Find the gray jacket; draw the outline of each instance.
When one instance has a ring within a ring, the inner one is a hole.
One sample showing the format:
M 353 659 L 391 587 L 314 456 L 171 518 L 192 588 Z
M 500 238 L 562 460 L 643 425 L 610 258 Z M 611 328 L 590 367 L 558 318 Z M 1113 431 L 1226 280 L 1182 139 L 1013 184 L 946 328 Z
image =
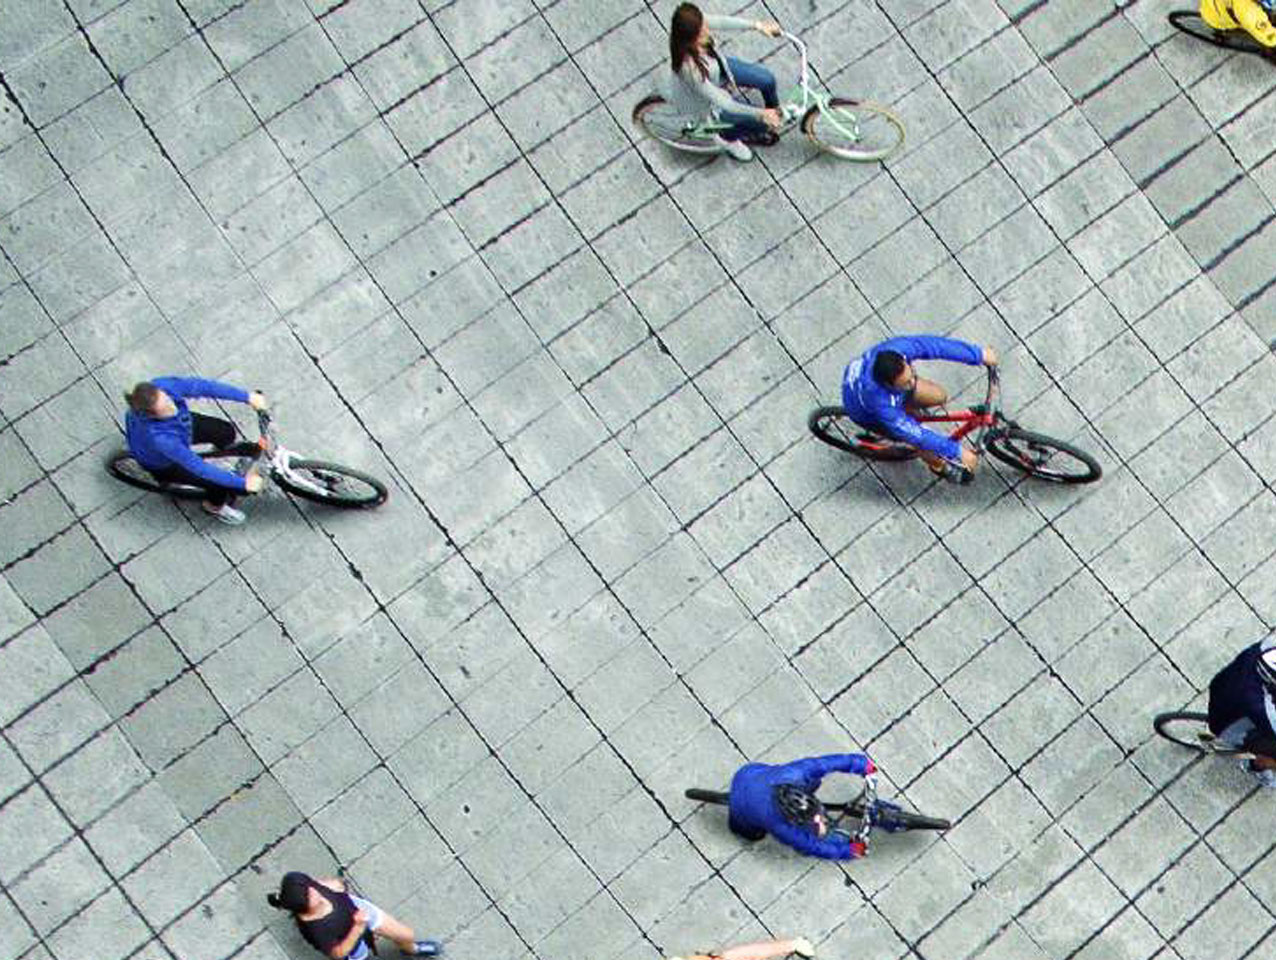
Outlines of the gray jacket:
M 707 76 L 702 75 L 698 66 L 691 57 L 686 58 L 678 72 L 668 72 L 662 93 L 677 115 L 687 117 L 689 121 L 715 119 L 722 111 L 762 119 L 764 109 L 736 101 L 721 85 L 724 80 L 715 57 L 706 56 Z M 705 21 L 711 30 L 752 30 L 756 21 L 741 17 L 705 14 Z

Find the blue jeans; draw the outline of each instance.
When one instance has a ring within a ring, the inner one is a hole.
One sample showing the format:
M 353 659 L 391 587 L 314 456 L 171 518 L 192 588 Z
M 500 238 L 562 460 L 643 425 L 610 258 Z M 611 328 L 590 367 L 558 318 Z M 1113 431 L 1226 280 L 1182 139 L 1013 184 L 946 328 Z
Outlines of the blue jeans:
M 776 78 L 769 69 L 761 65 L 727 56 L 726 61 L 738 87 L 756 89 L 762 94 L 766 108 L 776 108 L 779 103 Z M 736 140 L 765 133 L 769 129 L 765 123 L 747 115 L 724 111 L 719 114 L 721 122 L 733 124 L 730 128 L 721 131 L 720 135 L 727 140 Z

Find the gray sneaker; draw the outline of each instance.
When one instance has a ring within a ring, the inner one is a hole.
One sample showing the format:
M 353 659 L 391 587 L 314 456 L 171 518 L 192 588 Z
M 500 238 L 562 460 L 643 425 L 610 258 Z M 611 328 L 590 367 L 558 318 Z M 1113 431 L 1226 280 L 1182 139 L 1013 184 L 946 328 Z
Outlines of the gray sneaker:
M 243 524 L 246 520 L 246 513 L 226 503 L 218 508 L 212 508 L 206 503 L 204 507 L 205 512 L 225 524 L 234 526 Z
M 1247 770 L 1255 779 L 1260 787 L 1268 789 L 1276 789 L 1276 770 L 1270 769 L 1259 769 L 1255 767 L 1251 761 L 1247 761 L 1245 765 Z
M 753 152 L 749 146 L 739 141 L 731 140 L 727 140 L 720 136 L 716 136 L 715 140 L 722 149 L 735 160 L 741 162 L 747 162 L 753 159 Z

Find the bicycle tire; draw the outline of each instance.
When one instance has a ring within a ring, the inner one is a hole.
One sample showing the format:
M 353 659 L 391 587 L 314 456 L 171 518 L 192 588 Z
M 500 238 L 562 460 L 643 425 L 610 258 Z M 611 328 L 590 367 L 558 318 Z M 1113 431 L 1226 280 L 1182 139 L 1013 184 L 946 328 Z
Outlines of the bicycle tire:
M 314 473 L 313 482 L 321 489 L 295 484 L 284 473 L 274 472 L 273 478 L 283 489 L 295 495 L 311 501 L 343 509 L 371 509 L 381 505 L 388 499 L 388 489 L 381 481 L 370 475 L 343 465 L 319 460 L 298 459 L 291 462 L 288 467 L 292 473 Z M 362 488 L 345 488 L 343 482 L 351 480 L 363 484 Z
M 1213 27 L 1201 17 L 1197 11 L 1178 10 L 1167 13 L 1167 19 L 1172 26 L 1189 36 L 1220 48 L 1268 56 L 1272 55 L 1272 51 L 1265 47 L 1251 36 L 1243 29 L 1219 30 Z
M 1202 712 L 1188 711 L 1172 711 L 1159 714 L 1153 720 L 1154 729 L 1157 734 L 1176 744 L 1200 753 L 1213 753 L 1223 755 L 1231 755 L 1246 752 L 1241 749 L 1227 746 L 1215 746 L 1217 739 L 1208 729 L 1208 715 Z
M 729 801 L 729 793 L 720 791 L 714 791 L 695 788 L 688 788 L 684 794 L 687 799 L 713 804 L 723 805 L 727 805 Z
M 922 830 L 945 831 L 952 827 L 952 822 L 946 819 L 932 817 L 900 809 L 885 811 L 880 811 L 877 825 L 889 831 L 893 828 L 901 831 Z
M 839 406 L 820 406 L 808 415 L 808 428 L 818 439 L 831 446 L 867 459 L 881 461 L 899 461 L 911 459 L 918 455 L 914 447 L 883 438 L 879 444 L 860 441 L 858 434 L 866 432 L 847 416 L 843 408 Z
M 200 486 L 161 481 L 154 477 L 146 468 L 142 467 L 127 450 L 116 452 L 108 457 L 106 465 L 107 471 L 116 479 L 128 485 L 148 492 L 166 495 L 175 499 L 188 500 L 204 500 L 208 495 L 207 489 Z M 230 456 L 222 451 L 215 454 L 203 454 L 204 459 L 213 459 Z
M 993 457 L 1033 477 L 1061 484 L 1082 484 L 1097 481 L 1102 475 L 1102 467 L 1091 455 L 1063 441 L 1016 427 L 1012 426 L 995 432 L 990 432 L 986 439 L 986 447 Z M 1084 472 L 1052 469 L 1046 465 L 1046 460 L 1060 453 L 1085 467 Z
M 645 134 L 676 150 L 701 155 L 716 155 L 722 152 L 722 147 L 712 139 L 701 136 L 689 136 L 682 133 L 686 119 L 671 113 L 667 121 L 662 123 L 659 115 L 661 106 L 668 106 L 667 100 L 660 95 L 649 95 L 637 103 L 631 113 L 632 120 Z
M 850 137 L 832 123 L 824 110 L 817 106 L 808 109 L 801 122 L 803 132 L 816 147 L 837 157 L 858 162 L 884 161 L 902 148 L 906 135 L 902 120 L 886 107 L 867 101 L 833 97 L 827 103 L 827 109 L 838 112 L 840 120 L 854 131 Z

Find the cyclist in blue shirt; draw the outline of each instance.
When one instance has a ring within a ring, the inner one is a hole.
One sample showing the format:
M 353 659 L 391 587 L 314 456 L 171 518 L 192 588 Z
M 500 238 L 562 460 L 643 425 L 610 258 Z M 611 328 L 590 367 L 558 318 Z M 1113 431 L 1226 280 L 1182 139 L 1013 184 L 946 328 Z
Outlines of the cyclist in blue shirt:
M 828 859 L 853 859 L 865 855 L 865 845 L 839 832 L 830 832 L 828 819 L 822 804 L 815 796 L 825 775 L 836 771 L 865 776 L 876 772 L 876 767 L 866 755 L 851 753 L 801 759 L 780 765 L 750 763 L 740 768 L 732 778 L 729 796 L 729 826 L 733 833 L 752 841 L 763 839 L 768 834 L 801 853 Z
M 1276 788 L 1276 632 L 1263 640 L 1246 647 L 1211 682 L 1209 690 L 1208 724 L 1212 733 L 1231 746 L 1255 754 L 1254 760 L 1246 762 L 1246 767 L 1264 787 Z
M 187 483 L 204 488 L 208 492 L 203 509 L 224 523 L 237 524 L 244 522 L 244 513 L 233 506 L 234 494 L 258 492 L 264 483 L 256 473 L 241 476 L 206 461 L 191 449 L 193 444 L 212 444 L 217 450 L 225 450 L 235 443 L 235 426 L 227 420 L 190 411 L 186 400 L 201 397 L 247 403 L 256 410 L 266 409 L 264 395 L 212 380 L 194 378 L 162 377 L 136 384 L 125 396 L 130 408 L 125 416 L 125 429 L 129 451 L 137 462 L 161 481 Z
M 996 366 L 997 357 L 993 349 L 954 339 L 929 335 L 891 337 L 868 350 L 845 367 L 842 384 L 843 405 L 849 417 L 868 430 L 918 447 L 922 458 L 937 474 L 944 471 L 946 462 L 956 463 L 973 472 L 979 460 L 974 450 L 949 437 L 923 427 L 915 418 L 919 411 L 945 404 L 949 398 L 946 390 L 935 382 L 918 377 L 912 365 L 915 360 L 944 360 L 973 365 Z

